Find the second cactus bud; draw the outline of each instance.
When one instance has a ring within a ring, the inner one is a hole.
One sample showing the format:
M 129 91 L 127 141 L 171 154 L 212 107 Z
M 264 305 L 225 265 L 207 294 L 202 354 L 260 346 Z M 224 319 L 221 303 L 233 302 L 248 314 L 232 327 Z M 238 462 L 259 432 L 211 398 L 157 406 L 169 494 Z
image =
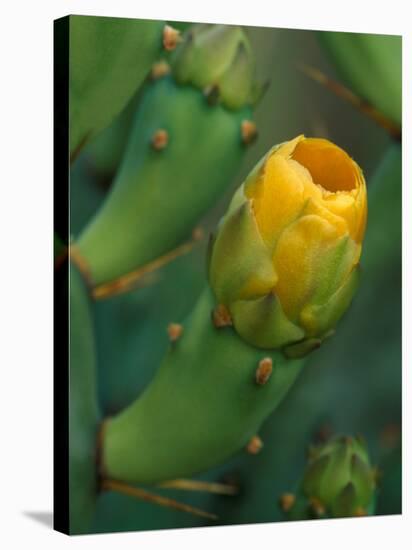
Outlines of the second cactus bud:
M 339 436 L 311 450 L 309 460 L 297 496 L 286 494 L 281 497 L 281 505 L 287 514 L 289 519 L 330 518 L 362 516 L 373 514 L 376 486 L 374 469 L 371 465 L 366 447 L 362 438 L 356 437 Z
M 253 102 L 255 62 L 250 44 L 244 32 L 240 27 L 223 25 L 202 25 L 198 24 L 187 33 L 185 41 L 177 48 L 173 64 L 175 78 L 179 84 L 189 84 L 202 89 L 212 99 L 220 100 L 229 109 L 238 109 L 245 105 Z
M 248 343 L 261 348 L 284 348 L 286 353 L 294 356 L 303 355 L 321 343 L 334 327 L 351 302 L 358 280 L 358 265 L 361 253 L 367 210 L 366 185 L 360 168 L 344 151 L 326 139 L 299 137 L 272 148 L 251 172 L 235 195 L 212 244 L 209 268 L 209 278 L 218 303 L 226 307 L 237 331 Z

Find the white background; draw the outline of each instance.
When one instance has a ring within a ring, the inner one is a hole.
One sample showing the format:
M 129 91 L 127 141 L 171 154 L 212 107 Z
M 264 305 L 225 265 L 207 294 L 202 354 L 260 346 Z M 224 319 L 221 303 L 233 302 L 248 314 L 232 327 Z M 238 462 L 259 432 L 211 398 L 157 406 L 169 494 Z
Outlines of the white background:
M 296 28 L 346 30 L 404 34 L 404 304 L 404 335 L 411 331 L 410 283 L 412 279 L 409 250 L 411 210 L 411 163 L 406 152 L 410 151 L 412 42 L 407 0 L 382 2 L 353 0 L 321 1 L 252 1 L 245 3 L 204 0 L 200 2 L 171 0 L 142 2 L 130 0 L 88 1 L 44 0 L 38 2 L 15 0 L 3 4 L 0 34 L 0 129 L 2 138 L 0 152 L 0 492 L 0 547 L 8 549 L 37 546 L 44 548 L 111 548 L 115 545 L 128 549 L 143 543 L 143 548 L 221 548 L 225 545 L 231 548 L 312 549 L 410 548 L 411 542 L 411 502 L 409 496 L 411 485 L 411 451 L 410 438 L 405 439 L 404 486 L 404 516 L 397 517 L 199 529 L 69 538 L 32 519 L 27 513 L 50 514 L 52 509 L 52 164 L 52 19 L 71 13 L 248 24 Z M 404 437 L 409 424 L 411 401 L 407 391 L 411 377 L 404 370 Z M 404 369 L 411 364 L 410 344 L 404 336 Z

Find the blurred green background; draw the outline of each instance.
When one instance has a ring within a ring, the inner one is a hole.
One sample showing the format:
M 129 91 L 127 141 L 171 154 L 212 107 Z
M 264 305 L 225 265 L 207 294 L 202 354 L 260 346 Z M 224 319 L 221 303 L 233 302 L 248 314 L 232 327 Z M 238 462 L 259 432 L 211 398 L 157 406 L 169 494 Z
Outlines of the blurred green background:
M 203 480 L 234 479 L 240 484 L 241 494 L 235 498 L 164 490 L 160 492 L 218 514 L 220 524 L 278 521 L 284 519 L 277 503 L 280 494 L 294 489 L 305 463 L 305 450 L 310 443 L 337 432 L 365 435 L 371 452 L 372 462 L 380 467 L 382 477 L 378 497 L 377 514 L 396 514 L 401 512 L 401 195 L 400 148 L 381 127 L 325 88 L 308 78 L 298 67 L 305 65 L 316 67 L 332 78 L 340 80 L 320 43 L 317 32 L 285 29 L 247 28 L 255 52 L 259 77 L 270 80 L 270 87 L 254 113 L 260 137 L 249 149 L 236 176 L 219 202 L 199 223 L 209 233 L 224 211 L 233 192 L 261 156 L 273 145 L 301 134 L 328 138 L 347 151 L 364 170 L 369 192 L 369 221 L 365 243 L 361 286 L 352 306 L 339 326 L 336 335 L 309 358 L 308 365 L 288 396 L 264 425 L 260 435 L 264 442 L 264 450 L 254 457 L 241 452 L 228 463 L 203 475 Z M 96 302 L 94 307 L 99 375 L 99 398 L 105 414 L 113 414 L 132 401 L 150 381 L 168 345 L 166 329 L 169 322 L 179 322 L 189 313 L 206 280 L 204 240 L 192 252 L 157 271 L 148 286 L 108 300 Z M 71 169 L 70 210 L 71 234 L 76 237 L 105 197 L 127 136 L 131 116 L 139 100 L 138 93 L 113 124 L 88 145 Z M 92 531 L 101 532 L 210 525 L 209 521 L 112 493 L 105 493 L 99 499 Z

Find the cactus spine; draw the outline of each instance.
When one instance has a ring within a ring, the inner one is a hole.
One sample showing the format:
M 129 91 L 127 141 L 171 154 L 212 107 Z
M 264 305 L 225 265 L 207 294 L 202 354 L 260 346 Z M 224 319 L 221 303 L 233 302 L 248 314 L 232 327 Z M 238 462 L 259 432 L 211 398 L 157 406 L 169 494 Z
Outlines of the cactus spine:
M 394 36 L 341 32 L 321 32 L 318 36 L 342 77 L 354 92 L 367 101 L 396 124 L 401 125 L 402 105 L 401 101 L 402 97 L 402 36 Z

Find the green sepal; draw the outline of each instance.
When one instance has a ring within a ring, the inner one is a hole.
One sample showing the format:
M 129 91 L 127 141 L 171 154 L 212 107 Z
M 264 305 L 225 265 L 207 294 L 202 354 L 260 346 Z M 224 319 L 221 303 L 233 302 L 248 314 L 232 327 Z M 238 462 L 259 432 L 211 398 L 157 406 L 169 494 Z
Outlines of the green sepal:
M 251 104 L 252 92 L 254 85 L 255 62 L 250 44 L 243 30 L 239 26 L 221 25 L 205 25 L 199 24 L 190 29 L 185 33 L 183 42 L 176 50 L 171 61 L 173 74 L 178 83 L 192 85 L 207 93 L 208 89 L 216 89 L 216 100 L 221 101 L 226 108 L 236 110 Z
M 323 455 L 311 463 L 306 470 L 304 478 L 302 484 L 302 489 L 304 494 L 309 497 L 317 496 L 320 488 L 322 488 L 324 477 L 327 470 L 330 464 L 331 460 L 329 455 Z
M 349 482 L 341 491 L 337 496 L 332 504 L 331 509 L 332 516 L 337 518 L 342 517 L 350 517 L 354 514 L 356 505 L 357 496 L 355 487 L 353 483 Z
M 375 484 L 373 472 L 368 463 L 357 454 L 353 454 L 351 460 L 351 478 L 356 486 L 359 502 L 365 506 L 369 503 L 372 496 Z
M 222 98 L 224 98 L 226 105 L 233 109 L 241 108 L 243 105 L 251 102 L 251 83 L 253 79 L 254 71 L 254 67 L 250 61 L 250 48 L 247 48 L 244 42 L 238 44 L 237 50 L 231 65 L 227 71 L 221 76 L 219 84 L 219 91 Z
M 273 348 L 279 348 L 292 342 L 296 342 L 300 340 L 304 337 L 304 331 L 299 327 L 291 322 L 284 313 L 277 297 L 273 292 L 255 300 L 244 300 L 233 302 L 230 307 L 233 323 L 237 331 L 244 340 L 250 344 L 260 348 L 268 349 Z
M 360 271 L 357 266 L 348 277 L 346 281 L 324 305 L 311 305 L 304 308 L 300 316 L 300 323 L 306 330 L 306 334 L 309 336 L 323 335 L 333 328 L 348 308 L 359 284 L 359 279 Z
M 338 239 L 334 245 L 322 251 L 319 273 L 316 288 L 310 300 L 310 304 L 315 305 L 323 305 L 332 296 L 333 296 L 346 281 L 353 267 L 354 261 L 360 245 L 356 244 L 350 236 L 345 235 Z
M 283 353 L 289 358 L 300 358 L 304 357 L 313 351 L 319 348 L 322 343 L 322 340 L 318 338 L 307 338 L 300 342 L 293 344 L 288 345 L 283 348 Z
M 219 303 L 229 305 L 234 301 L 259 297 L 268 292 L 274 287 L 277 279 L 269 253 L 260 235 L 252 210 L 250 202 L 245 199 L 238 208 L 223 219 L 217 233 L 212 251 L 209 269 L 209 281 Z M 249 288 L 251 283 L 260 291 L 254 294 Z
M 343 437 L 334 442 L 331 450 L 326 444 L 325 452 L 328 452 L 330 457 L 330 462 L 328 470 L 325 474 L 326 481 L 321 488 L 319 494 L 319 498 L 326 503 L 333 503 L 335 499 L 343 487 L 350 481 L 350 464 L 351 454 L 352 438 L 347 438 Z

